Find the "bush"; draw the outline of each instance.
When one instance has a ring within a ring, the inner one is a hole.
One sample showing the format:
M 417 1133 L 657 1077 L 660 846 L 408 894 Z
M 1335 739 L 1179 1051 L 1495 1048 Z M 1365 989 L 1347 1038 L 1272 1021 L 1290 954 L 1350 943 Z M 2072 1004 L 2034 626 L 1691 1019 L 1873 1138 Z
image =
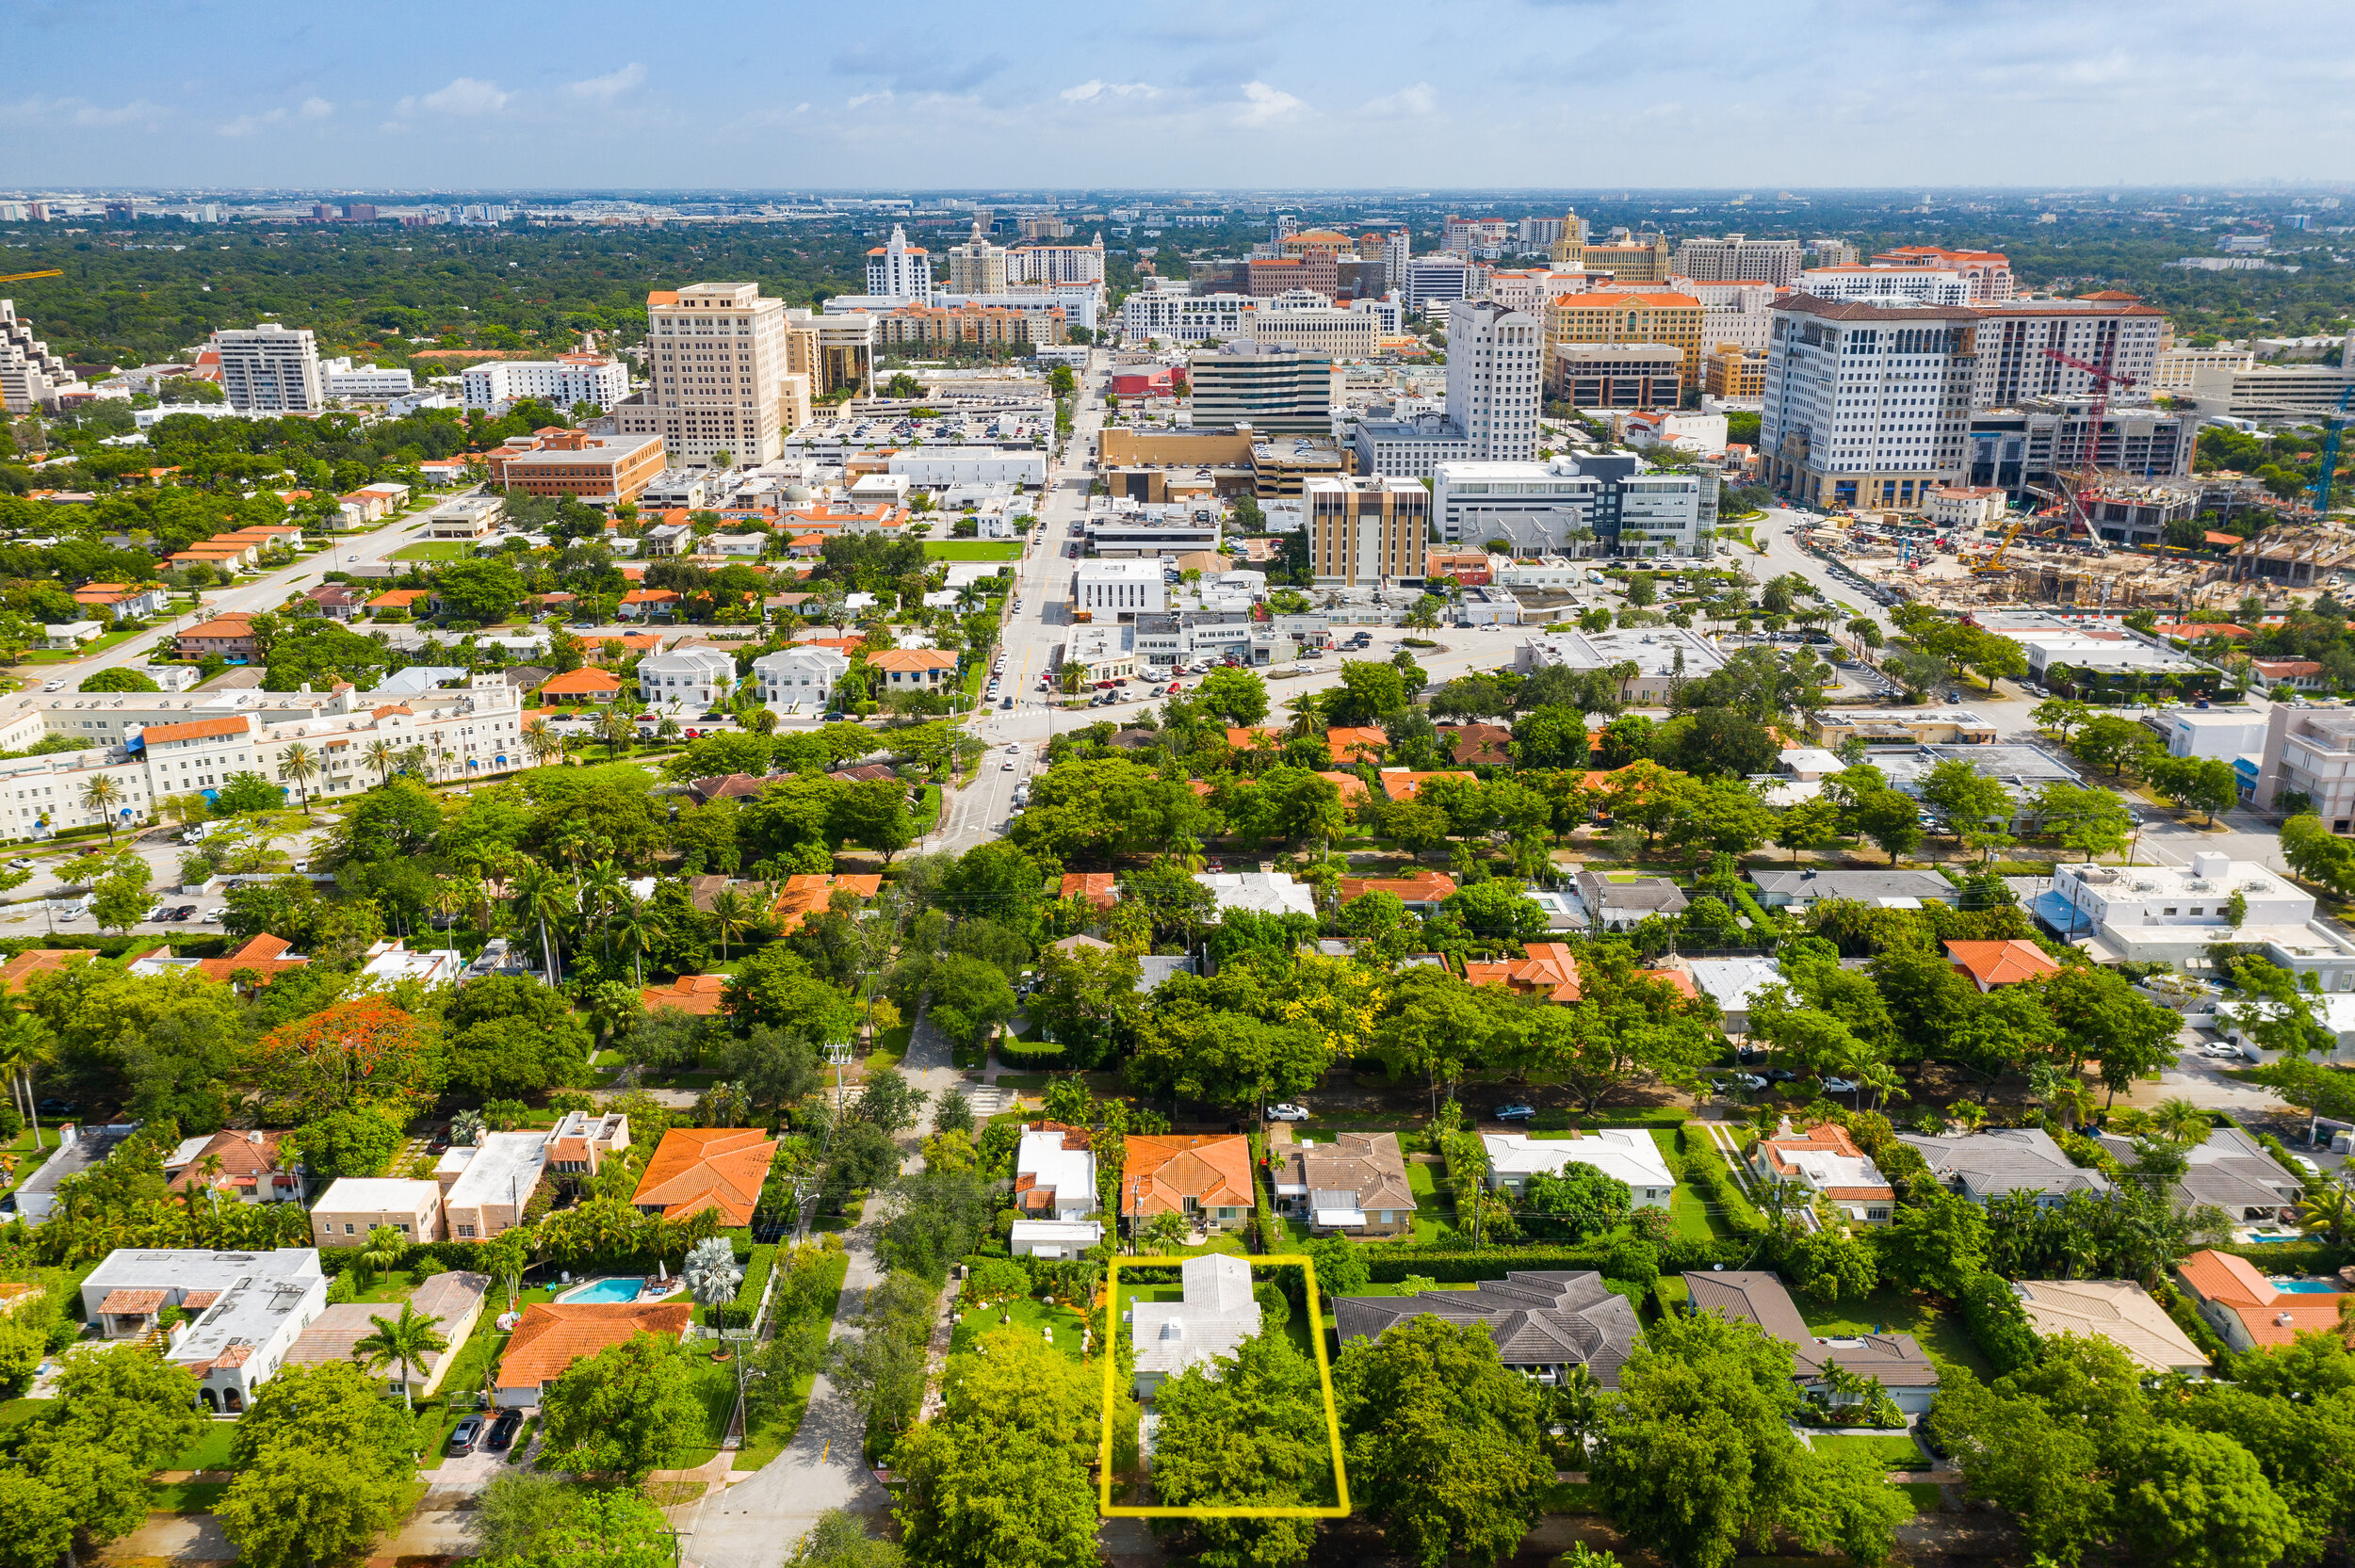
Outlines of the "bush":
M 1614 1269 L 1635 1269 L 1651 1259 L 1651 1248 L 1624 1238 L 1616 1243 L 1567 1248 L 1557 1246 L 1486 1247 L 1475 1251 L 1458 1246 L 1426 1250 L 1399 1245 L 1369 1250 L 1370 1279 L 1375 1283 L 1395 1284 L 1414 1274 L 1443 1284 L 1502 1279 L 1509 1271 L 1596 1271 L 1611 1279 L 1628 1279 Z M 1748 1254 L 1749 1247 L 1739 1242 L 1688 1240 L 1658 1250 L 1656 1269 L 1665 1273 L 1704 1269 L 1717 1263 L 1738 1267 Z
M 1995 1273 L 1984 1270 L 1971 1277 L 1960 1293 L 1959 1301 L 1967 1332 L 1999 1376 L 2035 1365 L 2039 1353 L 2038 1341 L 2009 1284 Z
M 1025 1042 L 1008 1035 L 1001 1035 L 995 1045 L 1000 1059 L 1006 1067 L 1029 1071 L 1043 1071 L 1059 1069 L 1070 1064 L 1065 1060 L 1065 1046 L 1059 1043 Z

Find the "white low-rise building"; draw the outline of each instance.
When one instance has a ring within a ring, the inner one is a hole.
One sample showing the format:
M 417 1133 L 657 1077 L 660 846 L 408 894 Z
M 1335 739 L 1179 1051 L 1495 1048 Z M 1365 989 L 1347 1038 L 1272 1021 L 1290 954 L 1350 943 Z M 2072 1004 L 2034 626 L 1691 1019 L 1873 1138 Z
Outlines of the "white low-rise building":
M 651 705 L 679 704 L 700 710 L 713 705 L 736 686 L 737 672 L 734 657 L 708 647 L 681 648 L 645 655 L 639 663 L 637 673 L 641 700 Z
M 1313 919 L 1316 914 L 1313 888 L 1282 872 L 1252 872 L 1196 873 L 1194 880 L 1210 891 L 1220 914 L 1237 909 L 1264 914 L 1301 914 Z
M 1098 619 L 1129 621 L 1140 614 L 1161 613 L 1167 608 L 1166 574 L 1158 558 L 1082 559 L 1074 570 L 1072 602 L 1074 610 Z
M 1725 663 L 1713 642 L 1689 630 L 1666 626 L 1590 633 L 1576 632 L 1548 633 L 1525 639 L 1515 651 L 1515 670 L 1523 674 L 1552 665 L 1579 671 L 1635 665 L 1636 673 L 1622 680 L 1623 700 L 1635 704 L 1663 704 L 1679 684 L 1713 673 Z
M 1489 1188 L 1519 1196 L 1532 1175 L 1541 1173 L 1559 1178 L 1569 1165 L 1588 1166 L 1627 1185 L 1634 1207 L 1670 1208 L 1676 1180 L 1658 1145 L 1647 1130 L 1607 1128 L 1559 1139 L 1540 1139 L 1522 1134 L 1483 1134 L 1488 1167 L 1486 1181 Z
M 1048 457 L 1044 449 L 1001 447 L 986 445 L 928 446 L 895 453 L 888 461 L 888 475 L 902 477 L 914 486 L 935 489 L 960 484 L 1042 485 L 1046 482 Z
M 835 648 L 799 644 L 766 655 L 754 661 L 751 673 L 756 696 L 763 704 L 780 710 L 821 711 L 829 704 L 833 692 L 850 666 L 848 656 Z
M 2217 944 L 2257 947 L 2275 965 L 2313 976 L 2324 992 L 2355 991 L 2355 946 L 2316 918 L 2314 900 L 2282 877 L 2257 863 L 2233 860 L 2222 852 L 2199 852 L 2188 865 L 2064 864 L 2055 865 L 2053 883 L 2032 905 L 2035 914 L 2066 939 L 2085 946 L 2098 962 L 2167 962 L 2194 973 L 2210 970 L 2209 948 Z M 2233 900 L 2243 900 L 2238 923 L 2232 918 Z
M 1082 1220 L 1098 1211 L 1096 1164 L 1093 1154 L 1084 1141 L 1084 1137 L 1064 1128 L 1030 1128 L 1023 1131 L 1017 1146 L 1013 1197 L 1026 1218 L 1069 1221 Z
M 466 408 L 500 412 L 515 401 L 528 397 L 545 401 L 564 412 L 584 402 L 608 411 L 629 396 L 627 367 L 616 360 L 591 353 L 568 353 L 551 361 L 497 361 L 471 367 L 461 373 L 462 395 Z
M 1064 653 L 1064 665 L 1083 669 L 1086 680 L 1126 680 L 1140 672 L 1135 626 L 1131 625 L 1107 624 L 1074 627 L 1068 635 Z
M 1180 1268 L 1182 1299 L 1177 1301 L 1136 1301 L 1129 1311 L 1134 1354 L 1134 1390 L 1140 1399 L 1151 1399 L 1162 1382 L 1194 1365 L 1231 1355 L 1242 1342 L 1260 1333 L 1262 1312 L 1253 1296 L 1250 1263 L 1227 1253 L 1211 1253 L 1188 1259 Z
M 169 1329 L 164 1359 L 189 1371 L 197 1381 L 197 1398 L 208 1412 L 235 1414 L 249 1409 L 254 1393 L 283 1365 L 297 1337 L 325 1309 L 328 1282 L 316 1247 L 255 1252 L 215 1252 L 182 1249 L 121 1249 L 110 1253 L 80 1285 L 84 1318 L 108 1340 L 137 1340 L 157 1331 L 162 1311 L 176 1306 L 191 1318 Z

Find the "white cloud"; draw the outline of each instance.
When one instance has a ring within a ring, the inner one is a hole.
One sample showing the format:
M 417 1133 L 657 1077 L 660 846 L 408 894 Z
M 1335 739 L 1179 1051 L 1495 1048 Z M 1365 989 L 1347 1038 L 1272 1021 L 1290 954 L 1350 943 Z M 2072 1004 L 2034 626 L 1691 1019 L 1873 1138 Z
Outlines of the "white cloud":
M 264 129 L 284 123 L 291 119 L 317 121 L 329 117 L 333 111 L 333 104 L 313 95 L 291 111 L 282 106 L 258 114 L 243 115 L 218 127 L 218 135 L 235 138 L 245 137 Z
M 1147 83 L 1108 83 L 1096 78 L 1062 90 L 1060 96 L 1064 102 L 1079 103 L 1097 101 L 1109 96 L 1124 97 L 1140 96 L 1148 98 L 1158 96 L 1161 89 Z
M 99 105 L 78 97 L 49 99 L 36 95 L 0 105 L 0 119 L 51 126 L 60 122 L 87 128 L 114 127 L 141 121 L 152 123 L 166 117 L 166 109 L 143 98 L 117 106 Z
M 644 83 L 647 73 L 642 64 L 632 62 L 611 73 L 569 84 L 566 90 L 577 97 L 608 103 Z
M 846 106 L 850 109 L 855 110 L 870 104 L 888 103 L 893 100 L 894 94 L 890 89 L 885 89 L 872 92 L 856 95 L 848 99 Z
M 1242 91 L 1245 101 L 1236 112 L 1235 123 L 1245 128 L 1263 128 L 1292 121 L 1305 114 L 1307 106 L 1304 101 L 1259 80 L 1242 84 Z
M 332 103 L 317 96 L 313 96 L 305 99 L 297 111 L 300 117 L 307 120 L 324 119 L 332 115 L 334 106 Z
M 1426 119 L 1438 118 L 1437 94 L 1427 82 L 1418 82 L 1394 93 L 1370 101 L 1363 107 L 1363 112 L 1378 116 Z
M 417 97 L 405 97 L 398 103 L 398 112 L 408 116 L 421 109 L 455 116 L 476 116 L 496 112 L 505 107 L 512 96 L 492 82 L 461 76 L 435 92 Z

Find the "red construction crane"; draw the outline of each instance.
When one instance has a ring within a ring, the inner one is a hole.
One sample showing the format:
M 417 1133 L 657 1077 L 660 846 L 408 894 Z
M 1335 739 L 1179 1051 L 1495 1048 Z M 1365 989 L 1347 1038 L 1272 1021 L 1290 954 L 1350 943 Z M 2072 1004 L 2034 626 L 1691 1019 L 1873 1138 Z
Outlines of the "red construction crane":
M 2136 384 L 2136 378 L 2113 373 L 2106 365 L 2087 363 L 2058 348 L 2047 348 L 2042 350 L 2043 356 L 2086 373 L 2095 384 L 2087 417 L 2078 489 L 2073 493 L 2063 491 L 2075 513 L 2075 521 L 2083 525 L 2089 541 L 2099 552 L 2107 554 L 2107 546 L 2096 529 L 2087 497 L 2098 489 L 2098 446 L 2102 422 L 2105 413 L 2109 387 L 2130 388 Z

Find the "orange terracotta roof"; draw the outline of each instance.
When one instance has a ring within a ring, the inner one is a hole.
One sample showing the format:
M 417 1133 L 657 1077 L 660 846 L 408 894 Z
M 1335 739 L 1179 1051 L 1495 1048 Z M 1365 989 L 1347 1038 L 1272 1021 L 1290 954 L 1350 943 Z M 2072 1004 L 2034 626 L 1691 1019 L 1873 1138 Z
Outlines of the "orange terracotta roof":
M 1124 1216 L 1147 1216 L 1163 1212 L 1185 1213 L 1187 1197 L 1202 1207 L 1237 1206 L 1247 1208 L 1254 1204 L 1249 1146 L 1241 1135 L 1130 1136 L 1126 1139 L 1126 1156 L 1119 1213 Z
M 945 650 L 934 649 L 895 649 L 882 650 L 869 655 L 867 661 L 870 668 L 883 671 L 920 671 L 953 669 L 957 662 L 957 655 Z
M 1338 764 L 1350 764 L 1376 759 L 1389 744 L 1386 732 L 1377 727 L 1356 727 L 1343 726 L 1328 728 L 1325 738 L 1331 759 Z
M 619 602 L 624 605 L 670 603 L 677 601 L 679 596 L 674 590 L 657 589 L 637 589 L 625 593 Z
M 692 1306 L 688 1302 L 562 1304 L 543 1302 L 529 1305 L 506 1346 L 496 1379 L 500 1389 L 538 1389 L 552 1382 L 576 1363 L 646 1332 L 675 1342 L 691 1321 Z
M 1449 770 L 1421 772 L 1399 769 L 1386 769 L 1377 773 L 1377 779 L 1387 798 L 1395 802 L 1414 799 L 1428 781 L 1446 778 L 1470 780 L 1475 776 L 1468 771 Z
M 1370 791 L 1362 779 L 1354 774 L 1341 771 L 1321 771 L 1316 775 L 1333 784 L 1339 792 L 1344 806 L 1353 806 L 1369 798 Z
M 93 951 L 81 949 L 66 950 L 35 948 L 21 952 L 0 968 L 0 994 L 13 994 L 24 990 L 34 974 L 58 971 L 75 960 L 95 957 Z
M 177 1191 L 205 1186 L 255 1188 L 259 1177 L 273 1174 L 284 1168 L 278 1156 L 286 1132 L 268 1131 L 256 1135 L 235 1129 L 227 1129 L 216 1134 L 188 1164 L 171 1179 L 170 1186 Z M 218 1173 L 207 1184 L 202 1168 L 207 1156 L 217 1157 L 220 1162 Z
M 148 726 L 142 733 L 142 740 L 147 744 L 247 734 L 251 722 L 245 714 L 170 724 Z
M 1405 901 L 1440 901 L 1459 891 L 1454 880 L 1446 873 L 1435 869 L 1402 878 L 1341 878 L 1339 884 L 1341 902 L 1346 903 L 1370 893 L 1388 892 Z
M 1576 958 L 1567 945 L 1556 943 L 1529 943 L 1524 960 L 1466 961 L 1465 977 L 1471 985 L 1501 984 L 1512 990 L 1540 994 L 1552 1002 L 1576 1002 L 1582 996 Z
M 790 933 L 810 914 L 829 908 L 834 891 L 846 889 L 863 901 L 878 897 L 882 879 L 879 874 L 799 874 L 788 877 L 773 907 L 782 917 L 781 929 Z
M 1116 874 L 1109 872 L 1064 873 L 1060 885 L 1060 897 L 1066 898 L 1081 897 L 1099 908 L 1111 908 L 1117 898 Z
M 224 616 L 206 621 L 176 635 L 185 638 L 196 638 L 243 639 L 252 637 L 251 620 L 242 616 Z
M 2013 984 L 2059 971 L 2060 965 L 2033 942 L 2022 939 L 1973 941 L 1948 941 L 1944 949 L 1957 965 L 1976 979 L 1983 989 L 1997 985 Z
M 713 1016 L 720 1012 L 727 976 L 723 975 L 678 976 L 669 987 L 648 988 L 642 991 L 642 1001 L 646 1008 L 668 1007 L 700 1016 Z
M 674 1128 L 667 1130 L 646 1166 L 631 1200 L 634 1206 L 674 1218 L 710 1208 L 718 1209 L 725 1227 L 748 1226 L 778 1143 L 758 1130 L 717 1128 Z
M 2335 1330 L 2340 1324 L 2339 1303 L 2347 1298 L 2343 1292 L 2283 1292 L 2248 1259 L 2206 1249 L 2189 1255 L 2177 1268 L 2178 1276 L 2200 1297 L 2237 1315 L 2249 1337 L 2259 1347 L 2289 1344 L 2300 1334 L 2319 1329 Z
M 1228 727 L 1224 732 L 1226 742 L 1230 748 L 1241 751 L 1281 747 L 1283 738 L 1280 731 L 1264 726 Z
M 159 1311 L 167 1293 L 164 1289 L 117 1288 L 110 1291 L 98 1306 L 102 1315 L 148 1315 Z
M 544 696 L 550 694 L 595 693 L 609 694 L 620 690 L 623 683 L 609 671 L 584 668 L 553 677 L 542 685 L 540 690 Z
M 409 608 L 417 602 L 431 597 L 429 590 L 396 590 L 387 591 L 366 601 L 367 608 Z

